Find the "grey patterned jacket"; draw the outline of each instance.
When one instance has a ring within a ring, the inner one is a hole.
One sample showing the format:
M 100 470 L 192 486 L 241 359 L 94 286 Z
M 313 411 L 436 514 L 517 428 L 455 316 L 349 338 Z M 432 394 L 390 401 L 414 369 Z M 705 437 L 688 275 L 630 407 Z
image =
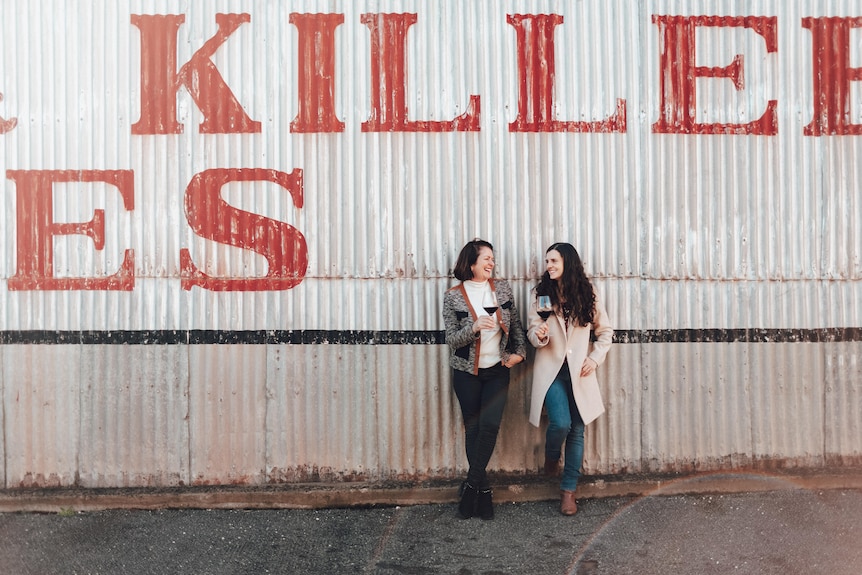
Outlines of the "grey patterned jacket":
M 463 283 L 446 290 L 444 295 L 443 314 L 446 331 L 446 341 L 450 348 L 450 367 L 473 374 L 478 374 L 478 362 L 481 337 L 479 333 L 473 333 L 472 326 L 478 317 L 469 302 Z M 497 317 L 502 329 L 500 348 L 501 359 L 505 361 L 511 353 L 526 358 L 526 339 L 520 316 L 515 305 L 511 287 L 507 281 L 490 279 L 491 289 L 496 291 L 499 305 Z

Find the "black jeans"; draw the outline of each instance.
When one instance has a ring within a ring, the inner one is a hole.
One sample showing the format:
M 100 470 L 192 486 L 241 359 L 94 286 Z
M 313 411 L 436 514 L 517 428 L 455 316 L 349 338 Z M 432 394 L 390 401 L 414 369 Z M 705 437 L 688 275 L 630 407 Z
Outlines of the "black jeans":
M 491 368 L 479 369 L 479 373 L 475 375 L 458 370 L 453 370 L 453 387 L 460 404 L 465 428 L 465 445 L 469 468 L 467 481 L 476 488 L 489 488 L 486 468 L 494 450 L 503 413 L 507 400 L 510 371 L 500 363 Z

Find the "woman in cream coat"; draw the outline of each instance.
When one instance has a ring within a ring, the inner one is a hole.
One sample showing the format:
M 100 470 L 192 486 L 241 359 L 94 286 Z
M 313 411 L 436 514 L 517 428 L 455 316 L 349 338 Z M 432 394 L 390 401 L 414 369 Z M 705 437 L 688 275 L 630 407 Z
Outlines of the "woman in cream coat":
M 545 474 L 557 475 L 564 442 L 565 448 L 564 466 L 561 481 L 561 513 L 573 516 L 577 510 L 575 494 L 584 452 L 584 428 L 605 411 L 595 371 L 604 360 L 612 342 L 613 330 L 605 310 L 585 273 L 579 254 L 570 243 L 555 243 L 546 250 L 546 271 L 534 291 L 536 296 L 529 310 L 528 340 L 536 349 L 532 381 L 530 422 L 538 428 L 543 404 L 546 409 L 549 421 L 545 447 Z M 541 295 L 550 296 L 553 312 L 546 321 L 538 316 L 537 299 Z M 595 332 L 596 340 L 591 346 L 590 331 Z

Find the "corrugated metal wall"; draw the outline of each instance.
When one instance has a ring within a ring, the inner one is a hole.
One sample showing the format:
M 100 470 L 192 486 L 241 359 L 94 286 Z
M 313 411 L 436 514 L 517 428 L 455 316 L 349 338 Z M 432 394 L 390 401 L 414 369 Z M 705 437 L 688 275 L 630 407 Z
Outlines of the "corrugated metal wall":
M 0 231 L 0 423 L 3 484 L 7 487 L 221 484 L 456 476 L 465 470 L 460 417 L 450 386 L 440 304 L 457 253 L 464 242 L 478 235 L 495 243 L 499 276 L 511 280 L 523 312 L 550 243 L 568 240 L 578 248 L 613 318 L 617 340 L 599 374 L 608 412 L 588 429 L 585 468 L 591 474 L 787 465 L 812 467 L 862 463 L 862 208 L 858 135 L 805 135 L 816 108 L 815 78 L 847 86 L 848 124 L 862 124 L 861 84 L 832 70 L 816 70 L 809 18 L 862 18 L 857 2 L 531 1 L 153 1 L 68 0 L 0 4 L 0 165 L 4 227 Z M 204 237 L 189 222 L 187 189 L 198 175 L 215 169 L 302 170 L 302 202 L 273 182 L 230 182 L 220 190 L 226 203 L 300 231 L 309 259 L 301 282 L 291 289 L 183 289 L 182 249 L 209 276 L 231 280 L 261 279 L 272 265 L 261 251 Z M 81 231 L 48 233 L 51 277 L 104 278 L 118 273 L 128 249 L 134 253 L 131 290 L 14 287 L 28 258 L 26 234 L 42 225 L 30 206 L 24 172 L 68 171 L 47 196 L 54 224 L 87 222 L 104 209 L 104 246 Z M 248 14 L 197 68 L 198 76 L 175 91 L 177 133 L 135 133 L 147 111 L 145 35 L 142 17 L 175 15 L 176 67 L 162 70 L 176 73 L 220 33 L 218 14 Z M 696 100 L 676 110 L 702 125 L 754 123 L 776 100 L 776 133 L 661 133 L 663 59 L 670 47 L 660 17 L 707 17 L 695 31 Z M 363 14 L 416 14 L 403 42 L 407 120 L 445 122 L 470 111 L 471 96 L 480 100 L 477 131 L 365 130 L 374 109 L 385 116 L 397 99 L 374 88 L 372 27 Z M 332 72 L 332 111 L 344 128 L 297 133 L 292 126 L 307 103 L 301 94 L 301 27 L 290 15 L 343 14 L 334 31 L 331 70 L 320 37 L 315 71 Z M 493 469 L 520 472 L 539 468 L 543 434 L 528 425 L 530 368 L 516 368 Z M 192 95 L 213 68 L 257 130 L 205 133 L 214 115 Z M 546 128 L 512 129 L 518 119 L 599 123 L 613 117 L 623 106 L 624 128 L 580 132 Z M 561 15 L 543 48 L 518 38 L 537 39 L 538 23 L 519 29 L 506 19 L 516 15 Z M 111 182 L 81 180 L 74 174 L 113 170 L 131 174 L 134 192 L 126 199 Z M 847 67 L 862 66 L 862 28 L 850 19 Z M 727 67 L 739 53 L 743 58 L 739 90 L 727 76 L 705 77 L 702 69 Z M 521 81 L 540 78 L 552 63 L 554 87 L 539 109 L 541 86 Z M 774 18 L 774 26 L 749 27 L 756 17 Z

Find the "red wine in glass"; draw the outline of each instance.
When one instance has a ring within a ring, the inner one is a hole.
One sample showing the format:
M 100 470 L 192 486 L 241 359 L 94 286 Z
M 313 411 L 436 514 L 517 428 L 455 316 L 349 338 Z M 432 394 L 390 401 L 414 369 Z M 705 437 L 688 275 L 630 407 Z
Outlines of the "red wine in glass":
M 492 290 L 484 295 L 482 304 L 483 308 L 489 315 L 493 316 L 499 307 L 495 291 L 494 293 Z
M 552 313 L 553 312 L 550 297 L 545 295 L 539 295 L 537 302 L 537 313 L 543 320 L 547 320 Z

